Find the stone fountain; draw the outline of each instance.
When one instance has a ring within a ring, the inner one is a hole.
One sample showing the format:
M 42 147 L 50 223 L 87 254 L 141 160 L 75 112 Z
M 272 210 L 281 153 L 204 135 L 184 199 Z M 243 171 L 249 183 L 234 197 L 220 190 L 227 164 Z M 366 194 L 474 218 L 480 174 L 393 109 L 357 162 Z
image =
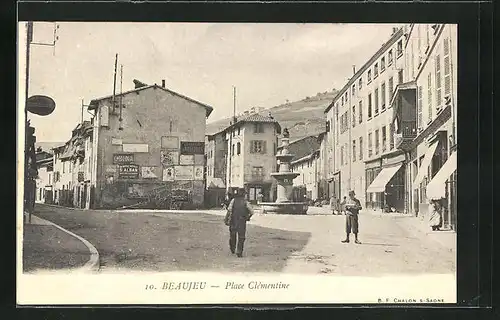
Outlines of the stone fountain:
M 307 212 L 308 206 L 306 202 L 292 202 L 293 184 L 293 179 L 300 175 L 300 173 L 292 172 L 290 170 L 290 163 L 294 156 L 295 155 L 289 153 L 288 147 L 289 143 L 289 134 L 288 129 L 285 128 L 283 132 L 283 136 L 281 140 L 282 148 L 280 152 L 276 156 L 278 162 L 279 160 L 279 172 L 274 172 L 270 174 L 277 182 L 277 197 L 276 202 L 260 202 L 263 213 L 288 214 L 306 214 Z

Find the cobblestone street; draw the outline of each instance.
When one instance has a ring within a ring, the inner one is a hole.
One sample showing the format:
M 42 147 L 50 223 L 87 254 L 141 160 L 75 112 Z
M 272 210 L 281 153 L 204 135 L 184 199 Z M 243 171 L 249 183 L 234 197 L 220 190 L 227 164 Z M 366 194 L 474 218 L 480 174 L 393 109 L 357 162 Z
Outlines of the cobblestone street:
M 139 210 L 133 211 L 85 211 L 41 205 L 37 207 L 37 215 L 58 224 L 90 241 L 99 250 L 101 272 L 109 272 L 130 270 L 139 271 L 227 271 L 322 273 L 350 275 L 416 274 L 431 273 L 447 274 L 455 272 L 455 253 L 426 237 L 408 231 L 401 222 L 407 217 L 360 214 L 360 245 L 352 243 L 346 244 L 340 242 L 344 237 L 344 216 L 329 215 L 320 210 L 312 209 L 313 214 L 305 216 L 255 214 L 248 226 L 244 258 L 238 259 L 230 254 L 227 246 L 228 232 L 222 221 L 223 211 L 208 210 L 203 212 L 173 212 Z

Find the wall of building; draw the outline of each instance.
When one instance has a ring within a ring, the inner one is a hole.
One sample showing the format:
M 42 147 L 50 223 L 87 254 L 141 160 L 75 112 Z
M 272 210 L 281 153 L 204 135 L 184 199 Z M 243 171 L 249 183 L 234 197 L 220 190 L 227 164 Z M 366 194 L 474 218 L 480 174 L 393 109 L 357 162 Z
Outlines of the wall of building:
M 102 101 L 97 117 L 99 126 L 97 136 L 97 153 L 95 158 L 97 162 L 96 187 L 96 201 L 102 207 L 123 205 L 138 201 L 133 198 L 145 197 L 154 189 L 159 187 L 188 190 L 191 194 L 193 203 L 200 206 L 203 202 L 205 188 L 203 179 L 192 179 L 169 181 L 163 181 L 164 172 L 175 166 L 181 165 L 180 148 L 181 142 L 198 142 L 204 145 L 206 122 L 206 109 L 200 105 L 159 88 L 152 87 L 124 95 L 122 100 L 123 104 L 121 130 L 118 118 L 119 108 L 114 115 L 107 100 Z M 133 153 L 133 163 L 139 166 L 139 173 L 138 178 L 130 179 L 121 179 L 118 173 L 119 165 L 113 163 L 113 154 Z M 200 168 L 203 173 L 204 164 L 204 152 L 191 158 L 189 164 L 183 163 L 195 171 Z M 162 154 L 171 156 L 172 161 L 162 161 Z M 152 175 L 142 176 L 146 169 L 149 169 Z
M 228 144 L 225 140 L 225 136 L 222 132 L 211 137 L 207 143 L 207 148 L 206 152 L 207 156 L 207 179 L 206 183 L 208 187 L 212 183 L 215 178 L 220 179 L 225 183 L 226 181 L 226 174 L 227 166 L 226 161 Z
M 349 190 L 353 190 L 362 203 L 366 202 L 365 193 L 367 186 L 366 182 L 365 161 L 372 160 L 391 151 L 390 140 L 390 125 L 392 121 L 393 113 L 389 105 L 391 94 L 391 80 L 392 82 L 392 93 L 400 80 L 399 72 L 403 61 L 403 42 L 404 36 L 403 31 L 398 31 L 392 35 L 390 39 L 381 48 L 355 75 L 339 93 L 332 103 L 332 107 L 326 113 L 327 121 L 330 121 L 330 131 L 327 135 L 327 146 L 332 146 L 333 150 L 329 151 L 332 155 L 329 166 L 332 170 L 328 170 L 328 176 L 332 177 L 334 173 L 340 172 L 340 197 L 346 196 Z M 375 130 L 379 130 L 379 150 L 375 153 Z M 385 151 L 382 151 L 382 127 L 386 127 Z M 376 89 L 378 94 L 378 112 L 375 112 L 375 97 Z M 369 156 L 369 136 L 372 140 L 372 154 Z M 370 96 L 371 94 L 371 116 L 369 116 Z
M 291 171 L 301 174 L 293 180 L 293 186 L 299 187 L 300 186 L 305 186 L 308 198 L 314 200 L 318 199 L 318 184 L 317 173 L 319 169 L 319 157 L 315 156 L 306 156 L 308 157 L 292 162 L 291 167 Z

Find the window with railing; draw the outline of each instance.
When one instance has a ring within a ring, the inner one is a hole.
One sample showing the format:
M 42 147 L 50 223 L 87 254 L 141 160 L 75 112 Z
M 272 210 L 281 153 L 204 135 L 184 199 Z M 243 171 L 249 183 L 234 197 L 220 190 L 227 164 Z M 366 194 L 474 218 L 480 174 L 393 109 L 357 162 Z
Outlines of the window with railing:
M 359 101 L 359 105 L 358 110 L 359 110 L 359 114 L 358 118 L 359 124 L 361 124 L 363 120 L 363 115 L 362 108 L 363 110 L 362 105 L 362 101 Z
M 363 160 L 363 137 L 360 137 L 359 140 L 359 159 L 362 160 Z
M 372 136 L 372 132 L 371 132 L 369 133 L 368 134 L 368 156 L 369 158 L 372 157 L 373 153 L 373 145 Z
M 386 151 L 387 139 L 387 137 L 386 126 L 383 126 L 382 129 L 382 153 Z
M 371 92 L 368 96 L 368 119 L 372 118 L 372 95 Z
M 384 81 L 381 86 L 381 109 L 383 112 L 386 108 L 386 86 Z

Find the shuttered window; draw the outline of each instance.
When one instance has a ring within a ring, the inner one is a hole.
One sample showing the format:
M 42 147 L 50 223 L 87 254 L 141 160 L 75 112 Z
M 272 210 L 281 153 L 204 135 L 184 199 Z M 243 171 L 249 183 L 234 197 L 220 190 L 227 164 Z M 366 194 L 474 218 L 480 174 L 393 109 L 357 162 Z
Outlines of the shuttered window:
M 359 101 L 359 115 L 358 119 L 360 124 L 362 123 L 363 119 L 362 105 L 362 101 Z
M 370 133 L 372 132 L 368 133 L 368 156 L 369 158 L 373 155 L 372 142 L 373 144 L 372 139 L 372 133 Z
M 359 140 L 359 159 L 362 160 L 363 160 L 363 137 L 360 137 Z
M 433 73 L 429 72 L 428 77 L 428 84 L 427 82 L 428 88 L 427 93 L 428 97 L 427 101 L 428 105 L 428 122 L 431 122 L 433 117 L 432 111 L 433 109 L 432 104 L 433 106 L 432 99 L 432 93 L 433 89 L 432 84 L 432 74 Z
M 435 60 L 435 73 L 436 93 L 436 110 L 440 111 L 442 102 L 441 79 L 441 62 L 440 55 L 436 55 Z
M 449 39 L 447 38 L 445 39 L 444 40 L 444 87 L 444 92 L 445 96 L 449 95 L 451 91 L 451 81 L 450 54 Z
M 379 111 L 379 88 L 375 89 L 374 98 L 374 112 L 375 116 L 378 115 Z
M 418 113 L 417 123 L 418 127 L 419 130 L 423 129 L 422 118 L 422 97 L 423 91 L 422 86 L 419 86 L 418 89 L 418 99 L 417 103 Z
M 384 81 L 381 86 L 381 110 L 384 111 L 386 107 L 386 86 Z

